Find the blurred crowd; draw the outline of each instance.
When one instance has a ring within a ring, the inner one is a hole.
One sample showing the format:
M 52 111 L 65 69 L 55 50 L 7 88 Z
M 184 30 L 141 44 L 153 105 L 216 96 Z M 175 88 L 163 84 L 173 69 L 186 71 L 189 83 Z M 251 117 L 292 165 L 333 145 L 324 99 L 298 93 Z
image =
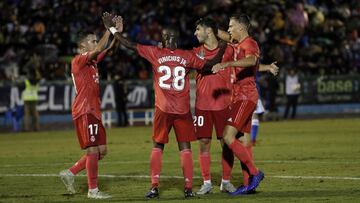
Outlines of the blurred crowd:
M 222 29 L 227 29 L 228 20 L 231 14 L 240 12 L 248 14 L 252 20 L 252 27 L 251 32 L 261 47 L 263 64 L 277 60 L 279 66 L 295 68 L 304 75 L 325 74 L 347 74 L 360 73 L 360 39 L 358 35 L 360 30 L 360 0 L 304 0 L 300 1 L 270 0 L 211 0 L 206 1 L 196 0 L 180 1 L 160 0 L 156 1 L 138 0 L 89 0 L 85 1 L 69 0 L 5 0 L 0 2 L 0 82 L 19 80 L 23 76 L 27 74 L 27 63 L 34 54 L 39 55 L 41 59 L 40 72 L 43 80 L 65 80 L 70 78 L 70 65 L 71 57 L 77 53 L 75 38 L 79 30 L 91 30 L 100 35 L 104 30 L 100 16 L 105 11 L 111 11 L 123 16 L 126 35 L 134 41 L 149 44 L 157 44 L 160 40 L 160 28 L 165 25 L 176 25 L 180 30 L 180 48 L 189 49 L 197 45 L 197 41 L 193 34 L 195 30 L 195 21 L 202 17 L 209 16 L 215 19 Z M 100 66 L 100 74 L 103 79 L 110 80 L 116 75 L 126 79 L 148 79 L 151 75 L 151 66 L 145 61 L 140 59 L 136 54 L 121 49 L 112 56 L 108 57 Z

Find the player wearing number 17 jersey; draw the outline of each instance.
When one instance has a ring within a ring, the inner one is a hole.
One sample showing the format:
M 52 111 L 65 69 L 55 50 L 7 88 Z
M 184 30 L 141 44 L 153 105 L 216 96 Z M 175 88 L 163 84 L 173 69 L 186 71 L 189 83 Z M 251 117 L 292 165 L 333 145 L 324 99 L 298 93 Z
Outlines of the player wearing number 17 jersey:
M 80 33 L 78 37 L 78 43 L 80 54 L 76 55 L 72 60 L 71 72 L 76 95 L 72 108 L 72 114 L 79 143 L 81 148 L 86 150 L 86 154 L 81 157 L 79 161 L 74 164 L 71 168 L 60 172 L 60 177 L 70 194 L 75 194 L 74 183 L 74 176 L 84 169 L 86 168 L 88 184 L 88 198 L 95 199 L 106 199 L 111 197 L 110 195 L 100 192 L 97 185 L 98 169 L 98 161 L 106 155 L 106 136 L 104 127 L 102 124 L 101 119 L 99 91 L 99 77 L 97 67 L 97 63 L 102 60 L 110 49 L 115 47 L 115 40 L 113 40 L 110 46 L 106 48 L 110 34 L 107 30 L 99 42 L 98 44 L 96 36 L 94 33 L 88 32 Z M 121 18 L 115 18 L 114 21 L 120 22 Z M 104 15 L 108 15 L 106 12 Z
M 180 152 L 181 165 L 183 172 L 185 184 L 184 185 L 184 194 L 185 198 L 194 196 L 192 189 L 193 167 L 193 162 L 190 142 L 196 140 L 194 128 L 192 121 L 192 116 L 190 111 L 189 76 L 190 67 L 198 69 L 204 68 L 209 70 L 217 61 L 220 62 L 225 49 L 224 44 L 216 57 L 210 61 L 206 61 L 199 57 L 191 51 L 177 49 L 177 31 L 173 28 L 167 28 L 162 30 L 162 43 L 164 48 L 160 48 L 156 46 L 149 46 L 131 43 L 119 34 L 114 35 L 125 47 L 135 50 L 139 55 L 147 60 L 152 64 L 153 76 L 153 82 L 155 93 L 155 110 L 153 126 L 153 148 L 151 154 L 150 161 L 151 181 L 152 185 L 150 190 L 145 196 L 146 199 L 159 198 L 159 181 L 162 162 L 162 155 L 165 145 L 169 140 L 168 136 L 171 128 L 174 128 Z

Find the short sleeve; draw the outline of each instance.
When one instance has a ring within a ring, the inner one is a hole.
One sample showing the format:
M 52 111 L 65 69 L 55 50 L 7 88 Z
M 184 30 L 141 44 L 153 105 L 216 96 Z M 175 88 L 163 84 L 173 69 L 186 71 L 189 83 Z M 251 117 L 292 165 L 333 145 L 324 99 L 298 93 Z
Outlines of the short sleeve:
M 242 48 L 245 52 L 245 56 L 252 55 L 256 56 L 257 57 L 261 56 L 260 55 L 260 51 L 257 43 L 255 43 L 257 42 L 251 39 L 249 39 L 243 43 Z
M 222 62 L 232 61 L 234 60 L 233 56 L 234 54 L 234 50 L 232 46 L 228 45 L 223 56 Z
M 205 60 L 199 56 L 193 51 L 188 51 L 188 58 L 187 60 L 189 61 L 188 66 L 196 69 L 202 69 L 206 62 L 206 60 Z
M 158 48 L 158 47 L 146 45 L 137 44 L 136 48 L 139 55 L 142 57 L 146 59 L 150 62 L 154 61 L 155 59 L 156 61 L 156 51 Z
M 75 56 L 75 57 L 72 62 L 72 65 L 74 69 L 73 71 L 76 72 L 80 70 L 81 68 L 85 67 L 88 62 L 90 54 L 88 53 L 89 52 L 82 54 Z

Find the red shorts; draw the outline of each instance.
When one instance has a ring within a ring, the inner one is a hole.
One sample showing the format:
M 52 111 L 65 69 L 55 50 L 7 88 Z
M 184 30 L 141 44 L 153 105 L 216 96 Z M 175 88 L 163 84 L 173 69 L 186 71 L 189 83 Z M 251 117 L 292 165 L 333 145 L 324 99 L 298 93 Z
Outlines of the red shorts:
M 155 110 L 153 124 L 153 133 L 152 138 L 155 142 L 164 144 L 168 143 L 169 139 L 168 136 L 170 131 L 173 126 L 175 133 L 177 142 L 190 142 L 196 140 L 195 132 L 192 120 L 191 111 L 186 114 L 176 114 L 166 113 L 160 110 L 159 108 L 155 107 Z
M 230 125 L 234 127 L 240 132 L 246 133 L 250 133 L 251 127 L 251 125 L 252 115 L 255 110 L 257 104 L 253 102 L 248 100 L 241 100 L 234 103 L 233 102 L 230 106 L 230 112 L 227 119 L 227 125 Z
M 215 128 L 217 139 L 222 139 L 223 135 L 223 131 L 225 127 L 226 123 L 226 120 L 229 112 L 229 108 L 226 108 L 218 111 L 202 110 L 196 108 L 195 111 L 194 124 L 196 132 L 197 139 L 206 138 L 212 139 L 212 134 L 213 126 L 215 126 Z
M 80 146 L 83 149 L 93 146 L 105 145 L 106 143 L 106 134 L 105 129 L 101 121 L 91 114 L 85 114 L 74 120 L 75 127 Z

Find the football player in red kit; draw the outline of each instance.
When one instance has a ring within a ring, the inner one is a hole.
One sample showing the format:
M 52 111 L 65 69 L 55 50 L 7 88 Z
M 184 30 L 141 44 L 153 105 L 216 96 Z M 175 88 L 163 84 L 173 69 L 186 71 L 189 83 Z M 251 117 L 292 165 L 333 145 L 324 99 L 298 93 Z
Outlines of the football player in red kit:
M 251 152 L 251 145 L 247 146 L 242 144 L 235 136 L 239 133 L 250 133 L 252 115 L 256 106 L 258 98 L 258 92 L 256 88 L 255 77 L 259 67 L 259 61 L 260 51 L 256 41 L 249 36 L 248 30 L 250 26 L 250 20 L 247 15 L 237 14 L 230 18 L 228 31 L 233 41 L 237 41 L 234 45 L 234 61 L 221 63 L 214 66 L 213 68 L 213 72 L 217 72 L 228 67 L 232 67 L 232 78 L 236 79 L 233 83 L 232 94 L 232 100 L 230 106 L 230 112 L 227 119 L 227 124 L 224 130 L 223 137 L 224 141 L 228 145 L 235 155 L 246 167 L 249 173 L 249 184 L 246 186 L 241 186 L 234 192 L 229 194 L 235 195 L 246 194 L 252 191 L 254 191 L 264 177 L 264 173 L 255 167 Z
M 98 172 L 98 160 L 100 160 L 105 156 L 107 151 L 106 144 L 106 135 L 104 127 L 101 120 L 99 80 L 97 65 L 116 44 L 115 37 L 108 48 L 106 47 L 111 33 L 107 30 L 99 41 L 99 43 L 95 34 L 91 32 L 84 32 L 79 34 L 77 43 L 80 53 L 72 59 L 71 73 L 76 94 L 72 107 L 72 115 L 74 122 L 77 135 L 81 149 L 86 150 L 86 154 L 70 168 L 60 172 L 60 176 L 69 193 L 75 194 L 74 181 L 74 176 L 85 168 L 87 172 L 88 188 L 88 198 L 95 199 L 104 199 L 111 198 L 111 196 L 98 190 L 97 182 Z M 112 19 L 116 25 L 117 32 L 122 32 L 122 21 L 121 17 L 116 17 Z M 104 12 L 103 17 L 110 15 Z
M 153 147 L 150 158 L 150 166 L 152 186 L 150 190 L 145 196 L 146 199 L 159 198 L 159 181 L 162 163 L 162 156 L 165 144 L 168 143 L 168 136 L 172 127 L 174 129 L 180 153 L 181 165 L 183 172 L 185 184 L 184 185 L 184 194 L 185 198 L 193 197 L 192 187 L 193 169 L 193 162 L 190 142 L 196 140 L 195 132 L 190 111 L 190 92 L 189 76 L 190 68 L 203 69 L 210 71 L 212 66 L 221 61 L 221 58 L 225 50 L 226 44 L 222 45 L 217 55 L 211 61 L 206 61 L 195 54 L 191 51 L 182 50 L 177 48 L 177 42 L 178 32 L 173 28 L 166 28 L 162 30 L 162 48 L 155 46 L 148 46 L 139 44 L 135 44 L 122 37 L 121 34 L 112 28 L 113 24 L 110 17 L 107 19 L 103 19 L 104 24 L 108 24 L 115 37 L 119 40 L 122 45 L 137 52 L 142 57 L 149 61 L 152 65 L 153 75 L 153 82 L 155 94 L 155 109 L 152 140 L 153 138 Z

